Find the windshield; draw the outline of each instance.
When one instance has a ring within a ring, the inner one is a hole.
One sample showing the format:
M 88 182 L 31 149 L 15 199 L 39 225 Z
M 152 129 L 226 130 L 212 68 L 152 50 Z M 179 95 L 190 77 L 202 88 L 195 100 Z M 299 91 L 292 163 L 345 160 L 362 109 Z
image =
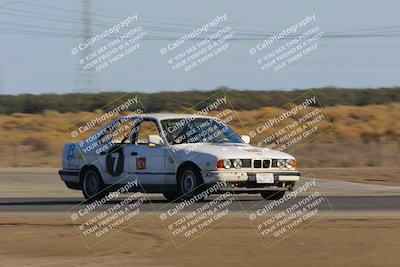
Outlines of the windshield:
M 244 143 L 240 137 L 230 128 L 222 122 L 218 120 L 205 118 L 197 118 L 190 117 L 186 118 L 165 120 L 161 121 L 161 124 L 167 139 L 170 144 L 200 143 L 233 143 L 240 144 Z

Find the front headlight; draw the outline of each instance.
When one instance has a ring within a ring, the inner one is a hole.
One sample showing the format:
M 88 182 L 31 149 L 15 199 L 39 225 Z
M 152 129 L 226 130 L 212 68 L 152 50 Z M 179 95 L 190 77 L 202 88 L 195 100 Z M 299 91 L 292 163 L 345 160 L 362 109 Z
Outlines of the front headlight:
M 233 162 L 233 167 L 237 169 L 240 169 L 242 166 L 242 161 L 239 159 L 235 159 Z
M 287 160 L 286 160 L 285 164 L 286 168 L 292 168 L 293 164 L 293 160 L 289 159 Z
M 227 159 L 226 158 L 223 162 L 224 168 L 229 169 L 233 166 L 232 165 L 231 160 Z
M 286 167 L 286 160 L 282 159 L 278 159 L 277 162 L 277 167 L 282 168 Z

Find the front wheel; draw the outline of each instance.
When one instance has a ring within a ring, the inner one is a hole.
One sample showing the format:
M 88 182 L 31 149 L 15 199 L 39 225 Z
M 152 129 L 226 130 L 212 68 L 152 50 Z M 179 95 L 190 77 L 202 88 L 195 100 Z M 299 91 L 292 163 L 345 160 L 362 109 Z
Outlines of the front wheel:
M 105 196 L 106 193 L 103 191 L 104 187 L 104 185 L 101 177 L 97 170 L 91 169 L 90 169 L 83 174 L 82 187 L 82 191 L 85 198 L 88 202 L 93 202 L 91 201 L 97 200 Z
M 178 177 L 178 192 L 181 199 L 186 200 L 190 199 L 201 192 L 201 185 L 203 185 L 203 180 L 201 174 L 198 170 L 193 167 L 189 166 L 183 168 Z M 204 197 L 201 197 L 196 200 L 200 201 L 204 199 Z
M 266 200 L 278 200 L 282 198 L 285 194 L 285 191 L 265 191 L 261 193 L 260 193 L 262 197 Z

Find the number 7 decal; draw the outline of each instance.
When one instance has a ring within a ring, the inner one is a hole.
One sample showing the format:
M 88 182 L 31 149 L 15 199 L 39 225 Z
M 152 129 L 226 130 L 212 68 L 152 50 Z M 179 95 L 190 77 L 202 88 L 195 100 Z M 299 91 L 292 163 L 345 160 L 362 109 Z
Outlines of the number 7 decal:
M 117 171 L 117 166 L 119 157 L 119 153 L 113 153 L 112 152 L 111 157 L 114 161 L 112 171 L 113 169 L 113 173 L 116 173 Z

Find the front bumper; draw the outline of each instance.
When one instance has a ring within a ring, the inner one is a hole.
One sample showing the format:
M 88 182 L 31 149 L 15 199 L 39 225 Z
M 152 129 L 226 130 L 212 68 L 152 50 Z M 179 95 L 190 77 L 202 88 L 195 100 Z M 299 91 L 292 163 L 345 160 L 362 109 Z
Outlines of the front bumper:
M 236 193 L 247 193 L 254 194 L 263 192 L 268 191 L 289 191 L 293 190 L 295 184 L 300 178 L 300 172 L 296 171 L 227 171 L 203 171 L 202 173 L 205 183 L 210 185 L 218 182 L 222 181 L 226 183 L 226 185 L 217 189 L 221 192 L 232 191 Z M 257 183 L 256 173 L 272 173 L 274 178 L 273 183 Z
M 206 183 L 213 183 L 218 181 L 222 181 L 230 183 L 241 182 L 256 182 L 256 173 L 273 173 L 274 179 L 274 183 L 285 182 L 295 182 L 299 181 L 300 177 L 300 171 L 234 171 L 236 170 L 228 171 L 202 171 L 201 173 L 203 178 Z
M 258 187 L 254 188 L 250 187 L 229 187 L 229 186 L 218 188 L 218 193 L 231 192 L 233 192 L 237 194 L 245 193 L 250 194 L 254 194 L 261 193 L 267 191 L 291 191 L 293 187 L 285 187 L 277 185 L 276 186 Z

